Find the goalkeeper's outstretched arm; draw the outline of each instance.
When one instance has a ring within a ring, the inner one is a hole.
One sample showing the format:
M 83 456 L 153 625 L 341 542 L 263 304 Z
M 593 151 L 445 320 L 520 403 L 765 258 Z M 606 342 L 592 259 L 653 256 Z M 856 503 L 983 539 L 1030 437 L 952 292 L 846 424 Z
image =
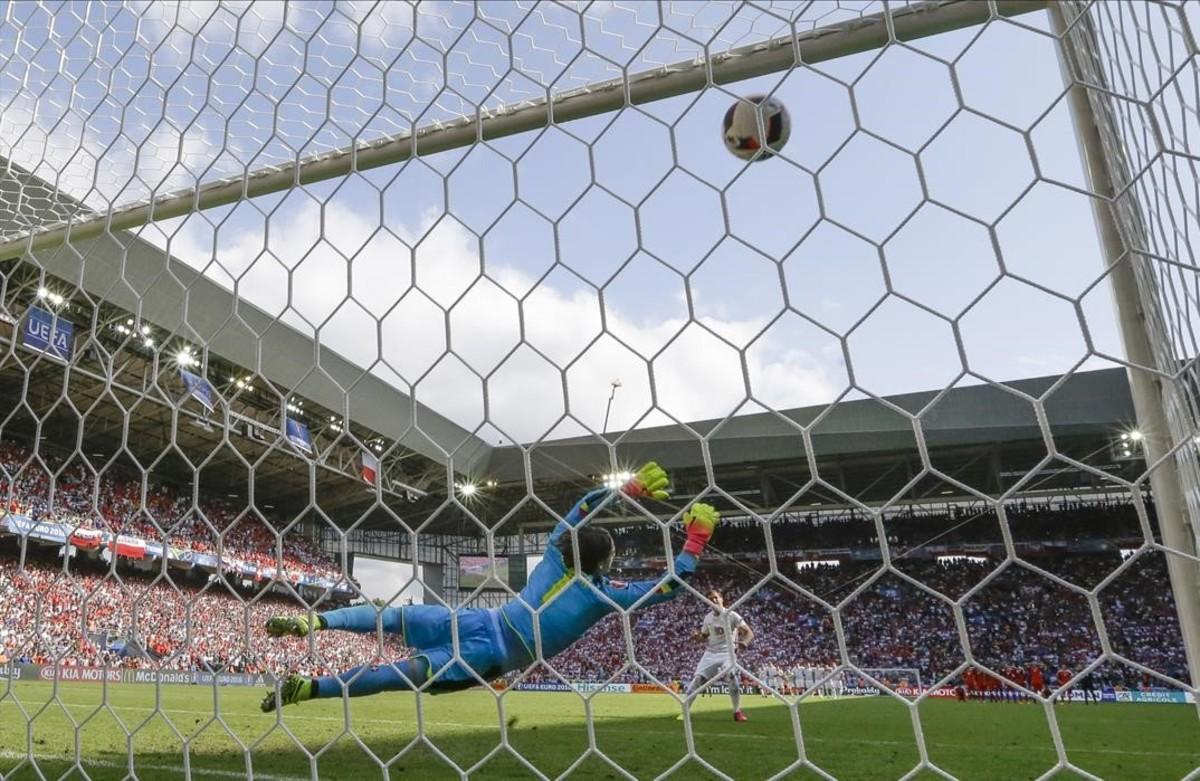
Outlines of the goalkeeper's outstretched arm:
M 673 598 L 682 591 L 681 582 L 691 577 L 697 567 L 700 556 L 711 538 L 720 519 L 720 513 L 709 504 L 695 503 L 683 514 L 683 524 L 688 536 L 683 549 L 676 557 L 674 563 L 674 574 L 664 579 L 627 582 L 612 580 L 605 581 L 602 591 L 622 609 L 650 607 Z

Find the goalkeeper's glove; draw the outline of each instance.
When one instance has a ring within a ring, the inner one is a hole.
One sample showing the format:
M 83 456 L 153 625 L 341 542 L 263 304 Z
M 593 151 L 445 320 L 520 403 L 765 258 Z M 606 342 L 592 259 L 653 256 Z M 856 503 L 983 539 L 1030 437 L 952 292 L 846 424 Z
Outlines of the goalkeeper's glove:
M 320 616 L 310 619 L 306 614 L 296 616 L 278 616 L 270 618 L 266 623 L 266 629 L 269 636 L 276 637 L 289 636 L 304 637 L 318 630 L 326 628 L 324 619 Z
M 634 476 L 621 489 L 624 494 L 633 498 L 650 498 L 660 501 L 667 499 L 669 495 L 667 488 L 669 482 L 667 474 L 657 463 L 651 461 L 642 466 Z
M 684 552 L 699 556 L 711 538 L 720 519 L 720 513 L 711 505 L 699 502 L 692 505 L 683 515 L 683 525 L 687 535 L 687 540 L 683 548 Z

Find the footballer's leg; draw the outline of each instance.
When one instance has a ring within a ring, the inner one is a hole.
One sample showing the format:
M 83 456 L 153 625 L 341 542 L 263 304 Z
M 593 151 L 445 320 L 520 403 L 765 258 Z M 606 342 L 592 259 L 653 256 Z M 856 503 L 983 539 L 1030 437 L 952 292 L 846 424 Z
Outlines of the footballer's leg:
M 404 637 L 406 644 L 422 651 L 415 656 L 389 664 L 356 667 L 334 676 L 311 678 L 293 675 L 283 682 L 278 691 L 268 692 L 261 704 L 262 710 L 268 712 L 281 705 L 294 704 L 310 699 L 346 696 L 357 697 L 388 691 L 423 689 L 434 694 L 471 688 L 498 676 L 512 667 L 508 650 L 499 636 L 489 611 L 464 609 L 458 616 L 460 662 L 456 661 L 450 630 L 451 610 L 438 606 L 406 606 L 394 617 L 396 621 L 389 630 Z M 358 608 L 352 608 L 330 620 L 326 628 L 340 628 L 359 632 L 369 619 L 365 612 L 351 613 Z M 374 608 L 369 608 L 371 616 L 376 615 Z
M 723 668 L 720 662 L 713 663 L 707 652 L 697 667 L 695 672 L 684 693 L 685 711 L 699 694 L 705 690 L 712 681 L 721 674 Z M 682 713 L 676 719 L 681 721 L 684 717 Z
M 414 605 L 379 609 L 369 604 L 321 612 L 312 617 L 305 615 L 271 617 L 266 624 L 267 633 L 272 637 L 289 636 L 304 637 L 316 631 L 339 630 L 357 633 L 374 633 L 378 625 L 384 632 L 401 636 L 408 647 L 421 649 L 445 646 L 452 642 L 450 624 L 453 614 L 449 608 L 436 605 Z
M 306 637 L 314 632 L 335 629 L 359 633 L 370 633 L 376 631 L 377 621 L 384 631 L 393 634 L 402 634 L 403 608 L 395 607 L 380 610 L 369 604 L 356 606 L 328 611 L 311 616 L 307 615 L 277 616 L 270 618 L 266 623 L 267 634 L 273 637 L 291 636 Z
M 735 721 L 742 722 L 747 721 L 747 718 L 741 709 L 740 705 L 741 701 L 741 686 L 740 682 L 741 676 L 738 668 L 734 668 L 728 671 L 727 676 L 729 684 L 730 695 L 733 709 L 733 717 Z
M 708 685 L 724 671 L 725 660 L 717 657 L 706 651 L 698 664 L 691 681 L 687 688 L 686 695 L 688 699 L 694 698 L 697 693 L 707 689 Z
M 262 712 L 270 712 L 281 706 L 296 704 L 307 700 L 342 696 L 343 687 L 350 697 L 369 695 L 384 691 L 405 690 L 418 688 L 427 680 L 431 667 L 430 655 L 421 655 L 390 664 L 355 667 L 336 676 L 313 677 L 292 675 L 279 684 L 278 690 L 273 689 L 266 694 L 260 704 Z M 446 659 L 453 657 L 451 653 L 445 653 Z
M 691 679 L 684 691 L 685 699 L 693 699 L 697 691 L 701 690 L 708 680 L 707 672 L 709 668 L 698 668 Z

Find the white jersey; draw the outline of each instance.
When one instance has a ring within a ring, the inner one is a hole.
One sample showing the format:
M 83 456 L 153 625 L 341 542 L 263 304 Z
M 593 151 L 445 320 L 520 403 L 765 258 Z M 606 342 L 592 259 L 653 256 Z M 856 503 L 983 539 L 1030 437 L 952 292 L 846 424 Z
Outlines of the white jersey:
M 743 618 L 733 610 L 727 610 L 718 615 L 710 611 L 706 614 L 702 624 L 701 632 L 707 637 L 707 651 L 717 653 L 730 651 L 730 638 L 738 628 L 745 625 Z

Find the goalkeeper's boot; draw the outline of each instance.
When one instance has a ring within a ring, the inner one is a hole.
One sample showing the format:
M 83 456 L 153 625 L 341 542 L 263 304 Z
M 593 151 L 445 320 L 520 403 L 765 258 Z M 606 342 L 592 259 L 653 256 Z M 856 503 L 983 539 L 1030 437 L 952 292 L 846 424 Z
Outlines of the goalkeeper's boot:
M 266 623 L 267 634 L 273 637 L 291 636 L 305 637 L 313 632 L 323 628 L 323 620 L 319 616 L 312 618 L 306 615 L 298 615 L 294 616 L 278 616 L 270 618 Z
M 296 704 L 311 699 L 315 696 L 315 686 L 312 678 L 296 675 L 291 675 L 281 684 L 277 697 L 275 689 L 270 690 L 262 700 L 260 706 L 262 711 L 266 713 L 275 710 L 277 706 Z
M 733 716 L 733 720 L 737 722 L 744 722 L 748 721 L 748 717 L 744 713 L 741 709 L 734 711 Z

